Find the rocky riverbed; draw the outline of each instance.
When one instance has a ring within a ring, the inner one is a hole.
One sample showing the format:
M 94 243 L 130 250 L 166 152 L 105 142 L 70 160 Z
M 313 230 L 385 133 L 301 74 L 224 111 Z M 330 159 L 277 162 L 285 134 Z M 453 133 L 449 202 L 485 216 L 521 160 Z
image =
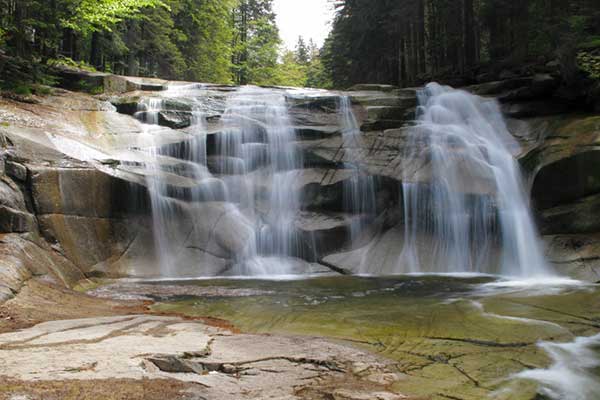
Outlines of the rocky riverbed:
M 293 270 L 321 278 L 295 284 L 254 281 L 158 282 L 145 280 L 159 275 L 147 188 L 148 172 L 140 168 L 146 157 L 140 139 L 145 127 L 134 116 L 145 99 L 169 97 L 167 86 L 179 83 L 73 72 L 75 76 L 101 87 L 106 93 L 97 96 L 55 88 L 46 96 L 3 96 L 0 100 L 0 348 L 0 398 L 198 398 L 398 399 L 403 398 L 474 399 L 501 392 L 507 375 L 547 369 L 553 361 L 536 342 L 565 342 L 598 333 L 597 289 L 592 283 L 599 281 L 600 231 L 597 209 L 600 187 L 596 156 L 600 135 L 600 117 L 559 97 L 560 77 L 543 74 L 480 84 L 465 89 L 500 100 L 510 131 L 520 144 L 514 151 L 525 171 L 536 218 L 546 244 L 546 254 L 560 275 L 582 279 L 591 285 L 547 287 L 557 292 L 496 291 L 489 295 L 476 291 L 494 279 L 449 280 L 441 286 L 428 279 L 364 280 L 339 276 L 352 273 L 394 273 L 404 237 L 400 184 L 405 177 L 406 127 L 415 116 L 416 90 L 364 84 L 345 92 L 301 92 L 280 88 L 272 89 L 285 95 L 304 161 L 291 187 L 301 194 L 296 226 L 312 256 L 293 260 Z M 174 238 L 187 245 L 180 255 L 180 276 L 232 275 L 237 245 L 232 233 L 244 232 L 235 213 L 222 201 L 193 204 L 202 224 L 183 219 Z M 216 160 L 209 150 L 222 130 L 222 115 L 227 99 L 240 88 L 204 84 L 202 102 L 207 119 L 208 167 L 216 177 L 235 176 L 235 164 Z M 198 139 L 190 131 L 191 105 L 174 99 L 159 117 L 153 144 L 181 153 Z M 351 183 L 356 168 L 372 176 L 378 204 L 361 237 L 352 237 L 352 224 L 363 216 L 342 207 L 344 187 Z M 347 97 L 361 130 L 360 141 L 348 141 L 339 122 L 338 98 Z M 170 192 L 187 201 L 193 184 L 184 172 L 168 176 Z M 422 164 L 411 166 L 415 181 L 431 184 L 425 155 Z M 532 380 L 520 381 L 522 399 L 534 399 L 539 385 Z M 160 160 L 170 166 L 181 163 L 177 157 Z

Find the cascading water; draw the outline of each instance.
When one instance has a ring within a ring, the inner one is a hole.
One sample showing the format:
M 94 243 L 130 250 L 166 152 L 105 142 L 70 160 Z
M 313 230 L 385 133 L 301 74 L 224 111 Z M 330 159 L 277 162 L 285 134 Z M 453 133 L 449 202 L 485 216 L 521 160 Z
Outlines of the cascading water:
M 301 205 L 296 183 L 303 159 L 295 144 L 296 137 L 288 113 L 284 92 L 255 88 L 242 88 L 228 96 L 217 134 L 213 134 L 212 147 L 207 151 L 207 126 L 206 115 L 202 110 L 202 101 L 195 100 L 204 89 L 195 85 L 169 87 L 162 97 L 144 99 L 136 116 L 145 124 L 139 147 L 144 150 L 144 171 L 152 208 L 153 234 L 162 276 L 181 276 L 182 263 L 193 264 L 194 260 L 182 260 L 182 255 L 192 249 L 209 258 L 206 263 L 198 261 L 196 276 L 215 273 L 203 269 L 212 261 L 231 257 L 233 264 L 221 271 L 237 275 L 281 275 L 295 272 L 294 268 L 301 263 L 298 258 L 311 259 L 306 241 L 295 225 Z M 160 119 L 170 112 L 171 103 L 183 102 L 192 109 L 191 126 L 185 130 L 189 138 L 171 146 L 160 142 Z M 201 246 L 195 243 L 201 239 L 205 239 Z
M 376 213 L 375 185 L 373 177 L 360 171 L 356 163 L 361 160 L 360 151 L 365 148 L 362 144 L 361 131 L 353 111 L 350 97 L 342 95 L 339 99 L 338 111 L 340 118 L 340 125 L 342 130 L 342 134 L 344 153 L 344 162 L 345 168 L 353 171 L 352 177 L 344 182 L 343 201 L 343 207 L 345 212 L 353 216 L 351 221 L 350 232 L 351 240 L 352 244 L 356 244 L 361 241 L 361 236 L 365 231 L 366 226 L 372 221 Z
M 518 164 L 510 150 L 517 144 L 508 131 L 496 102 L 436 84 L 429 84 L 420 94 L 417 124 L 409 130 L 406 144 L 403 183 L 405 226 L 405 244 L 399 263 L 399 272 L 479 272 L 528 277 L 548 274 L 549 270 L 544 260 L 524 191 Z
M 224 179 L 231 193 L 239 193 L 238 201 L 242 207 L 250 212 L 255 223 L 255 238 L 239 267 L 242 274 L 286 274 L 291 272 L 293 262 L 289 258 L 302 256 L 305 250 L 295 223 L 300 209 L 299 190 L 294 186 L 303 164 L 301 155 L 295 145 L 296 136 L 288 114 L 285 96 L 281 93 L 252 87 L 245 87 L 229 99 L 223 118 L 224 129 L 217 139 L 218 169 L 223 171 L 232 165 L 239 165 L 239 175 Z

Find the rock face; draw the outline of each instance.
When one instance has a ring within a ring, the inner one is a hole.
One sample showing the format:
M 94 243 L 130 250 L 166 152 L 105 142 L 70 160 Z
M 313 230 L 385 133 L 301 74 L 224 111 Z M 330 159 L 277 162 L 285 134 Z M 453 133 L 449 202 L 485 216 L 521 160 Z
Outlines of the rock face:
M 600 231 L 600 224 L 597 217 L 600 198 L 600 165 L 598 161 L 598 145 L 600 141 L 600 118 L 595 115 L 577 114 L 531 120 L 532 131 L 537 143 L 523 155 L 521 161 L 530 178 L 532 199 L 533 204 L 538 214 L 539 227 L 543 234 L 550 235 L 546 240 L 550 260 L 555 261 L 560 270 L 572 271 L 576 275 L 595 280 L 594 273 L 582 272 L 588 268 L 578 255 L 579 251 L 576 247 L 563 245 L 563 243 L 580 243 L 583 235 L 589 235 L 586 240 L 588 252 L 595 252 L 593 243 L 597 243 L 596 233 Z M 559 244 L 557 237 L 562 238 Z M 556 253 L 561 256 L 556 259 Z
M 3 147 L 0 182 L 0 233 L 35 238 L 36 245 L 67 263 L 70 277 L 74 268 L 84 274 L 155 276 L 159 273 L 147 186 L 158 173 L 143 168 L 150 147 L 160 149 L 159 168 L 168 167 L 166 195 L 198 218 L 196 224 L 184 216 L 176 221 L 176 229 L 167 232 L 181 244 L 176 259 L 185 276 L 226 274 L 249 242 L 250 225 L 258 223 L 251 210 L 231 211 L 224 202 L 223 181 L 249 172 L 258 174 L 267 161 L 266 138 L 241 138 L 247 152 L 253 154 L 251 165 L 243 165 L 239 159 L 217 155 L 218 138 L 223 130 L 222 117 L 229 97 L 239 89 L 231 86 L 203 85 L 203 98 L 172 97 L 167 87 L 195 88 L 199 85 L 91 74 L 83 79 L 90 88 L 101 86 L 106 94 L 94 97 L 58 89 L 50 96 L 37 98 L 34 104 L 0 100 L 0 140 Z M 296 146 L 302 154 L 303 168 L 295 175 L 294 189 L 300 193 L 301 210 L 294 224 L 302 241 L 305 260 L 356 272 L 393 271 L 402 241 L 402 212 L 401 179 L 412 174 L 412 182 L 428 185 L 432 180 L 425 150 L 420 164 L 404 162 L 408 144 L 405 126 L 414 119 L 417 102 L 416 89 L 403 89 L 382 85 L 359 85 L 346 92 L 286 93 L 289 116 L 298 136 Z M 530 181 L 532 198 L 542 233 L 553 236 L 593 234 L 600 231 L 600 222 L 595 216 L 600 203 L 599 161 L 597 156 L 600 121 L 596 115 L 571 114 L 573 105 L 556 94 L 559 82 L 555 76 L 539 75 L 491 82 L 467 88 L 477 94 L 498 98 L 508 118 L 508 126 L 521 145 L 519 156 Z M 350 210 L 343 204 L 357 171 L 373 180 L 374 214 L 365 219 L 360 210 Z M 465 179 L 456 189 L 473 196 L 489 194 L 489 185 L 478 169 L 465 164 Z M 190 178 L 193 168 L 181 160 L 192 150 L 205 146 L 208 170 L 214 177 L 200 181 Z M 347 97 L 362 132 L 359 138 L 344 136 L 340 110 L 341 97 Z M 149 99 L 162 99 L 162 109 L 149 141 L 148 127 L 132 116 L 148 112 Z M 190 126 L 200 114 L 206 121 L 206 136 L 198 136 Z M 214 187 L 212 199 L 193 199 L 199 188 Z M 358 224 L 366 233 L 358 240 L 352 232 Z M 245 193 L 227 193 L 237 202 Z M 258 213 L 266 213 L 259 198 Z M 64 71 L 65 83 L 74 72 Z M 14 294 L 14 283 L 4 285 Z M 260 190 L 269 193 L 267 181 Z M 18 279 L 28 279 L 26 270 Z M 369 243 L 368 250 L 357 248 Z
M 383 378 L 393 376 L 400 380 L 400 374 L 392 375 L 393 364 L 361 350 L 321 339 L 232 334 L 226 330 L 205 325 L 199 322 L 166 317 L 135 315 L 129 316 L 46 322 L 20 332 L 0 335 L 0 355 L 3 361 L 3 379 L 10 379 L 14 384 L 0 388 L 0 395 L 28 395 L 35 380 L 49 382 L 60 380 L 63 387 L 74 387 L 82 380 L 91 380 L 102 384 L 109 380 L 170 380 L 191 383 L 188 393 L 203 399 L 247 399 L 270 398 L 300 399 L 302 391 L 324 392 L 345 389 L 353 396 L 336 398 L 355 398 L 356 392 L 350 389 L 360 387 L 359 393 L 367 398 L 400 399 L 404 397 L 388 388 L 389 384 Z M 337 389 L 329 389 L 325 382 L 337 380 Z M 363 371 L 360 375 L 353 373 L 358 370 Z

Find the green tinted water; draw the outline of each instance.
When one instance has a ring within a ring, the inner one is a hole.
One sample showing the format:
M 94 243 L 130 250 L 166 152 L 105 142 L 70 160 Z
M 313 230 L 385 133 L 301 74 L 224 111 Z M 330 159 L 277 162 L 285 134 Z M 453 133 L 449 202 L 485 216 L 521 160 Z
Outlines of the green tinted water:
M 348 340 L 398 362 L 397 369 L 410 377 L 395 383 L 395 389 L 405 394 L 439 398 L 480 399 L 492 395 L 499 399 L 532 399 L 538 385 L 528 381 L 508 382 L 506 378 L 525 369 L 544 368 L 551 364 L 548 355 L 536 345 L 539 340 L 568 342 L 579 336 L 590 336 L 600 332 L 600 290 L 594 286 L 504 288 L 488 287 L 495 280 L 489 277 L 457 278 L 444 276 L 387 278 L 332 277 L 292 281 L 222 280 L 178 282 L 183 285 L 216 286 L 230 288 L 248 288 L 270 291 L 256 296 L 242 297 L 184 298 L 157 304 L 155 309 L 197 316 L 209 316 L 227 319 L 245 332 L 313 335 Z

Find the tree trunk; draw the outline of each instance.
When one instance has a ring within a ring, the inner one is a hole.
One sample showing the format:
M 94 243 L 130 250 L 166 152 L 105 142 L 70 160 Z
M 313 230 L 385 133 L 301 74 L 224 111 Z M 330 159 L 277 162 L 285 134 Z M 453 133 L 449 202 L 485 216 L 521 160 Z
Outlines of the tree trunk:
M 90 60 L 90 64 L 94 67 L 100 69 L 102 61 L 101 47 L 100 38 L 100 32 L 96 31 L 92 33 L 91 43 Z
M 467 69 L 471 68 L 475 65 L 476 61 L 476 42 L 475 37 L 476 37 L 474 29 L 475 28 L 474 19 L 474 9 L 473 0 L 464 0 L 464 13 L 463 17 L 464 21 L 464 42 L 465 64 Z

